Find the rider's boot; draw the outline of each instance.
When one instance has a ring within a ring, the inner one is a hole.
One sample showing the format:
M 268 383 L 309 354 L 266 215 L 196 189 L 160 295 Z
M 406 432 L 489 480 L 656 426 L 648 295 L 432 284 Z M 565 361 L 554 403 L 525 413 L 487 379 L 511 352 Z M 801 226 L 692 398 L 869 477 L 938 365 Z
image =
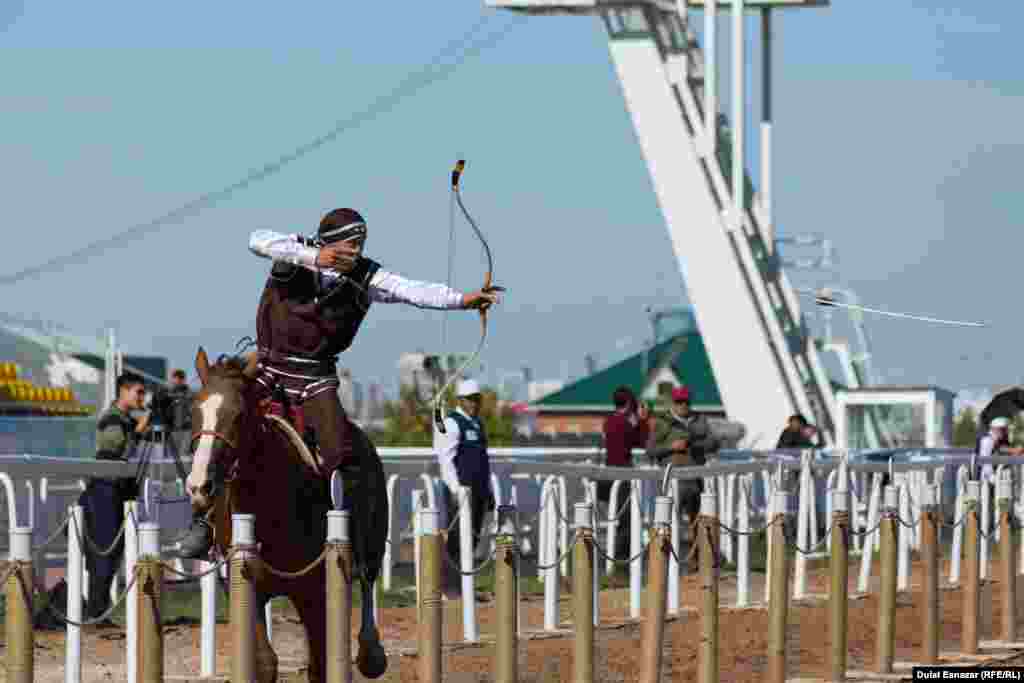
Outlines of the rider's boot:
M 207 519 L 210 510 L 200 512 L 193 508 L 193 517 L 188 530 L 179 543 L 179 556 L 184 559 L 206 559 L 213 545 L 214 539 L 213 527 Z M 218 467 L 210 466 L 210 478 L 208 498 L 213 499 L 219 496 L 224 487 L 224 478 Z
M 192 521 L 188 530 L 179 543 L 179 556 L 184 559 L 206 559 L 213 544 L 213 528 L 206 519 L 206 514 L 194 511 Z

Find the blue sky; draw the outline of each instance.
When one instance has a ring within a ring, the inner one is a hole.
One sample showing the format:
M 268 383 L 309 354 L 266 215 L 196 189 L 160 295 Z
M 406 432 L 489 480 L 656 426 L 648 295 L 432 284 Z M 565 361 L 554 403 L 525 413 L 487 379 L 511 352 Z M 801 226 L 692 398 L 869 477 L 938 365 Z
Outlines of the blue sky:
M 199 342 L 219 353 L 253 330 L 253 316 L 268 264 L 247 253 L 247 235 L 256 228 L 311 232 L 323 211 L 353 205 L 370 220 L 369 255 L 408 277 L 444 281 L 448 268 L 448 172 L 454 158 L 469 159 L 463 194 L 494 250 L 496 279 L 511 291 L 493 316 L 484 360 L 493 371 L 530 365 L 538 377 L 582 373 L 584 353 L 595 352 L 603 365 L 637 349 L 650 332 L 643 308 L 682 304 L 686 293 L 609 58 L 603 26 L 592 18 L 536 17 L 521 22 L 496 46 L 467 61 L 448 77 L 271 177 L 196 215 L 65 269 L 0 288 L 2 309 L 58 321 L 86 333 L 115 323 L 129 351 L 157 351 L 188 367 Z M 958 386 L 1020 381 L 1016 339 L 1024 330 L 1014 296 L 1022 247 L 1018 169 L 1024 145 L 1024 81 L 1018 73 L 1019 48 L 1011 30 L 1024 11 L 1011 3 L 955 4 L 868 0 L 782 15 L 777 22 L 775 209 L 779 234 L 822 232 L 836 243 L 840 261 L 834 282 L 850 287 L 870 306 L 993 323 L 987 331 L 965 330 L 872 318 L 876 362 L 888 381 Z M 390 4 L 310 3 L 289 6 L 184 2 L 165 7 L 123 2 L 84 5 L 28 0 L 0 4 L 0 181 L 5 190 L 0 275 L 9 274 L 159 216 L 208 191 L 219 189 L 325 131 L 393 86 L 474 24 L 483 8 L 480 2 L 410 3 L 398 14 Z M 377 306 L 345 360 L 359 378 L 394 386 L 399 352 L 439 349 L 446 315 L 448 350 L 473 349 L 480 328 L 473 312 L 434 313 L 401 306 Z M 467 290 L 482 282 L 484 259 L 469 227 L 459 221 L 453 284 Z M 825 282 L 813 273 L 793 273 L 798 286 Z M 492 11 L 491 30 L 512 21 L 512 15 Z

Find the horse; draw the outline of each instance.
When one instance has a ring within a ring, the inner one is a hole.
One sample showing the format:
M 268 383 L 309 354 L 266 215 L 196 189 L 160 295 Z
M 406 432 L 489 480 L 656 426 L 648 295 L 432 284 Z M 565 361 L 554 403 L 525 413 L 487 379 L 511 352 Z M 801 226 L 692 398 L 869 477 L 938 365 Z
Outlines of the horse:
M 221 357 L 213 366 L 201 346 L 194 363 L 203 387 L 193 398 L 192 445 L 196 452 L 194 467 L 200 468 L 204 485 L 191 495 L 194 509 L 207 513 L 214 531 L 214 547 L 223 555 L 230 549 L 232 514 L 253 513 L 260 559 L 275 569 L 293 573 L 311 564 L 321 553 L 326 539 L 326 513 L 333 508 L 329 480 L 319 466 L 318 458 L 286 420 L 267 413 L 266 388 L 255 379 L 259 373 L 256 353 L 245 358 Z M 387 670 L 387 660 L 374 619 L 372 590 L 382 562 L 388 520 L 384 473 L 377 451 L 365 433 L 353 424 L 361 478 L 353 489 L 352 537 L 354 549 L 354 575 L 360 583 L 362 603 L 357 667 L 366 678 L 378 678 Z M 287 596 L 298 612 L 305 631 L 309 663 L 308 676 L 311 683 L 324 681 L 326 662 L 325 568 L 323 563 L 301 578 L 278 578 L 259 563 L 254 563 L 256 630 L 256 665 L 260 683 L 277 681 L 278 660 L 267 638 L 264 608 L 269 598 Z M 213 497 L 211 469 L 224 473 L 224 490 Z

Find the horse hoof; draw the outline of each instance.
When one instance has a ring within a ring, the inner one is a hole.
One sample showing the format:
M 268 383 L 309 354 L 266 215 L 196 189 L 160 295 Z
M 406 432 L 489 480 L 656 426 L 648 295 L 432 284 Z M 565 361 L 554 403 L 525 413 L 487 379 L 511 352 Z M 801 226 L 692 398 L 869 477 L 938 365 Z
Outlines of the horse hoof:
M 363 676 L 370 679 L 380 678 L 387 670 L 387 658 L 386 653 L 378 638 L 366 638 L 360 637 L 359 641 L 360 647 L 357 659 L 357 667 Z

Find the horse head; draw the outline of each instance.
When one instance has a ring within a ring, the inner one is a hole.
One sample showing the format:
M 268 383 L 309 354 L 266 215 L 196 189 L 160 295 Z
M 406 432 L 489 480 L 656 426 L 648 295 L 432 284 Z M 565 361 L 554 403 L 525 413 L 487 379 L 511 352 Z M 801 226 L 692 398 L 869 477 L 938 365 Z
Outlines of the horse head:
M 193 467 L 187 482 L 187 489 L 194 508 L 202 512 L 209 510 L 218 491 L 214 490 L 217 472 L 226 474 L 232 472 L 242 454 L 252 447 L 252 439 L 256 432 L 258 416 L 252 399 L 252 384 L 258 370 L 256 353 L 244 358 L 222 357 L 212 366 L 204 349 L 200 347 L 195 360 L 195 366 L 203 387 L 194 397 L 192 408 L 192 435 Z

